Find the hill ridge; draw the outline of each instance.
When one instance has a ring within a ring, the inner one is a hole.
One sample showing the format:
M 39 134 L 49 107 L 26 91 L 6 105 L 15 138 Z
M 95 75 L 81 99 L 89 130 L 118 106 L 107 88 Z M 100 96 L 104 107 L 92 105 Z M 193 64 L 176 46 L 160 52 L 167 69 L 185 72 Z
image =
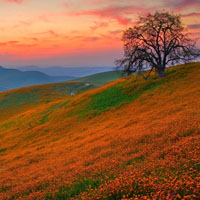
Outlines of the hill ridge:
M 69 77 L 65 76 L 57 77 L 49 76 L 44 73 L 37 71 L 21 71 L 17 69 L 15 69 L 0 67 L 0 85 L 1 87 L 9 90 L 9 89 L 13 89 L 22 87 L 26 86 L 37 85 L 47 83 L 52 83 L 57 82 L 66 81 L 74 79 L 73 77 Z

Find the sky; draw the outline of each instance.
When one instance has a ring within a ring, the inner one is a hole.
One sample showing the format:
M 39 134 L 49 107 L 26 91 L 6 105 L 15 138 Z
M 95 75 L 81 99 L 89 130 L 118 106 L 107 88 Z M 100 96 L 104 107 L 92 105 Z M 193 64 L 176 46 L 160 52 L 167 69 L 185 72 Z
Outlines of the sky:
M 49 66 L 66 66 L 70 67 L 83 66 L 114 66 L 114 61 L 123 56 L 123 44 L 121 40 L 123 30 L 134 25 L 138 17 L 157 10 L 164 10 L 179 14 L 181 14 L 184 25 L 194 37 L 200 37 L 200 0 L 144 0 L 140 1 L 136 0 L 0 0 L 0 65 L 5 66 L 19 66 L 34 65 L 46 67 Z

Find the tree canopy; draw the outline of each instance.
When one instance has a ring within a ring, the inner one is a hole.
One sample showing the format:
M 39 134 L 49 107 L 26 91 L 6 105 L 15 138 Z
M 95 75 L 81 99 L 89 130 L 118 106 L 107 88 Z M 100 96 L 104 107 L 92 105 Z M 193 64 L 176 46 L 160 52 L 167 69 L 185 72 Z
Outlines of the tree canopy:
M 138 21 L 134 27 L 131 27 L 124 31 L 122 39 L 124 43 L 124 58 L 116 61 L 117 67 L 125 72 L 129 75 L 137 71 L 141 72 L 149 69 L 148 74 L 145 78 L 147 78 L 152 71 L 156 71 L 159 77 L 163 77 L 165 74 L 165 68 L 169 65 L 181 63 L 185 63 L 193 60 L 200 56 L 200 51 L 196 45 L 196 41 L 191 38 L 189 33 L 187 33 L 182 23 L 180 15 L 178 15 L 163 11 L 158 13 L 158 11 L 152 14 L 150 13 L 146 16 L 140 17 Z

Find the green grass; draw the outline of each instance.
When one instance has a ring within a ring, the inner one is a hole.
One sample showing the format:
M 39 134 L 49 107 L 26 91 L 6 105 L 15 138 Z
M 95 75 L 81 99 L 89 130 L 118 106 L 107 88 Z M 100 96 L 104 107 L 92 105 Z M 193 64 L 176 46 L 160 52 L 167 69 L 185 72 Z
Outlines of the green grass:
M 127 103 L 131 102 L 137 99 L 142 95 L 147 92 L 152 91 L 165 84 L 169 82 L 176 81 L 178 79 L 183 79 L 192 69 L 192 68 L 196 66 L 186 67 L 179 66 L 175 68 L 168 68 L 166 71 L 166 75 L 164 78 L 160 79 L 155 75 L 151 76 L 148 80 L 144 80 L 140 77 L 139 79 L 135 74 L 132 79 L 130 76 L 127 80 L 110 87 L 102 92 L 92 95 L 91 98 L 90 102 L 86 105 L 84 109 L 80 109 L 84 107 L 81 104 L 79 110 L 75 110 L 75 114 L 77 114 L 82 118 L 84 118 L 88 116 L 95 116 L 100 114 L 106 111 L 111 108 L 118 108 L 124 104 Z M 176 77 L 176 80 L 175 79 L 174 77 Z
M 49 108 L 48 111 L 48 112 L 52 111 L 51 112 L 56 110 L 57 109 L 65 108 L 66 106 L 69 101 L 66 101 L 66 102 L 59 104 L 54 105 Z
M 125 103 L 127 103 L 131 102 L 135 100 L 143 94 L 148 91 L 151 91 L 155 89 L 162 84 L 161 80 L 160 82 L 151 82 L 147 84 L 145 83 L 142 89 L 141 85 L 137 87 L 129 88 L 127 91 L 126 88 L 123 88 L 124 84 L 120 84 L 110 87 L 102 92 L 96 94 L 91 97 L 91 101 L 87 105 L 86 109 L 78 112 L 76 113 L 79 113 L 81 117 L 85 117 L 89 114 L 90 116 L 91 114 L 94 116 L 101 114 L 101 113 L 106 111 L 111 108 L 118 108 Z
M 40 123 L 43 124 L 44 124 L 49 121 L 49 119 L 48 115 L 44 115 L 41 120 Z
M 89 105 L 88 106 L 86 111 L 98 111 L 103 112 L 107 110 L 108 108 L 112 107 L 116 107 L 120 105 L 120 104 L 124 102 L 128 102 L 132 100 L 132 96 L 126 95 L 127 94 L 123 93 L 123 89 L 119 87 L 115 86 L 111 87 L 101 93 L 97 94 L 93 96 L 92 95 L 92 99 Z
M 20 92 L 16 92 L 9 94 L 5 95 L 4 99 L 0 101 L 0 109 L 5 107 L 14 106 L 12 105 L 17 106 L 21 104 L 25 104 L 27 103 L 31 104 L 35 104 L 39 102 L 38 97 L 39 99 L 39 91 L 37 90 L 33 90 L 30 92 L 26 92 L 24 93 Z
M 76 182 L 71 186 L 61 187 L 58 192 L 53 195 L 51 194 L 47 194 L 45 200 L 63 200 L 72 199 L 70 198 L 75 197 L 83 192 L 87 191 L 90 188 L 94 189 L 99 187 L 100 183 L 100 180 L 83 179 Z
M 84 83 L 77 82 L 73 82 L 69 84 L 55 84 L 55 86 L 53 88 L 54 91 L 59 94 L 64 94 L 62 95 L 67 94 L 69 95 L 72 91 L 77 91 L 77 92 L 82 88 L 84 87 Z
M 188 137 L 192 135 L 195 131 L 194 129 L 191 129 L 185 132 L 179 133 L 178 136 L 181 137 Z
M 89 76 L 79 79 L 80 82 L 88 83 L 101 86 L 106 84 L 112 81 L 116 80 L 121 77 L 121 73 L 118 71 L 108 71 L 110 72 L 105 72 L 96 74 Z

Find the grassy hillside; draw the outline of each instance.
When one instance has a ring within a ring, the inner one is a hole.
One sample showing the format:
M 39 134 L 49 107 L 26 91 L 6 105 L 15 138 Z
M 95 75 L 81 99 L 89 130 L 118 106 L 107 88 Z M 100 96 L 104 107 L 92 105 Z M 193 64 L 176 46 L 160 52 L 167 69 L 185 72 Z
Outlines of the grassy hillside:
M 21 88 L 5 92 L 0 94 L 0 110 L 1 114 L 0 116 L 0 120 L 5 120 L 9 117 L 14 114 L 22 113 L 26 109 L 37 106 L 37 105 L 46 104 L 55 100 L 63 99 L 61 98 L 65 97 L 66 98 L 70 96 L 72 91 L 73 91 L 77 94 L 87 90 L 96 88 L 106 84 L 120 77 L 120 73 L 114 71 L 112 72 L 106 72 L 89 76 L 79 80 L 57 83 L 47 84 L 27 87 L 25 88 Z
M 110 72 L 105 72 L 96 74 L 89 76 L 79 79 L 80 82 L 83 82 L 92 84 L 100 86 L 104 85 L 121 77 L 121 73 L 118 71 L 108 71 Z
M 200 193 L 200 117 L 199 113 L 200 107 L 200 63 L 192 63 L 169 68 L 166 75 L 163 79 L 158 79 L 156 75 L 152 75 L 149 80 L 145 81 L 140 77 L 136 75 L 127 78 L 123 78 L 99 88 L 87 91 L 73 97 L 62 95 L 46 90 L 40 90 L 44 98 L 51 96 L 51 101 L 38 100 L 37 94 L 27 98 L 26 104 L 15 102 L 10 103 L 2 99 L 9 94 L 9 102 L 11 102 L 16 90 L 4 93 L 0 100 L 0 105 L 4 102 L 1 109 L 5 116 L 0 122 L 0 199 L 84 199 L 88 200 L 109 199 L 199 199 Z M 27 93 L 32 88 L 26 88 Z M 16 99 L 20 101 L 21 94 Z M 13 108 L 13 104 L 19 105 Z
M 81 83 L 77 81 L 68 81 L 68 82 L 49 84 L 40 85 L 36 86 L 32 86 L 24 88 L 16 89 L 0 93 L 0 110 L 1 114 L 0 117 L 0 121 L 2 120 L 6 120 L 13 115 L 17 115 L 20 113 L 22 113 L 28 109 L 43 105 L 43 104 L 47 104 L 53 101 L 65 98 L 69 98 L 72 91 L 76 91 L 76 93 L 82 92 L 89 89 L 97 87 L 93 85 L 85 85 L 85 83 Z
M 18 115 L 19 113 L 23 113 L 25 110 L 40 106 L 43 104 L 47 104 L 51 102 L 65 98 L 69 98 L 71 96 L 71 92 L 74 91 L 76 95 L 84 91 L 102 86 L 111 81 L 119 78 L 118 72 L 106 72 L 104 73 L 96 74 L 78 80 L 58 83 L 46 84 L 33 86 L 22 88 L 12 90 L 0 93 L 0 113 L 1 111 L 0 119 L 1 121 L 6 120 L 10 117 L 14 115 Z M 10 71 L 15 74 L 17 74 L 12 70 Z

